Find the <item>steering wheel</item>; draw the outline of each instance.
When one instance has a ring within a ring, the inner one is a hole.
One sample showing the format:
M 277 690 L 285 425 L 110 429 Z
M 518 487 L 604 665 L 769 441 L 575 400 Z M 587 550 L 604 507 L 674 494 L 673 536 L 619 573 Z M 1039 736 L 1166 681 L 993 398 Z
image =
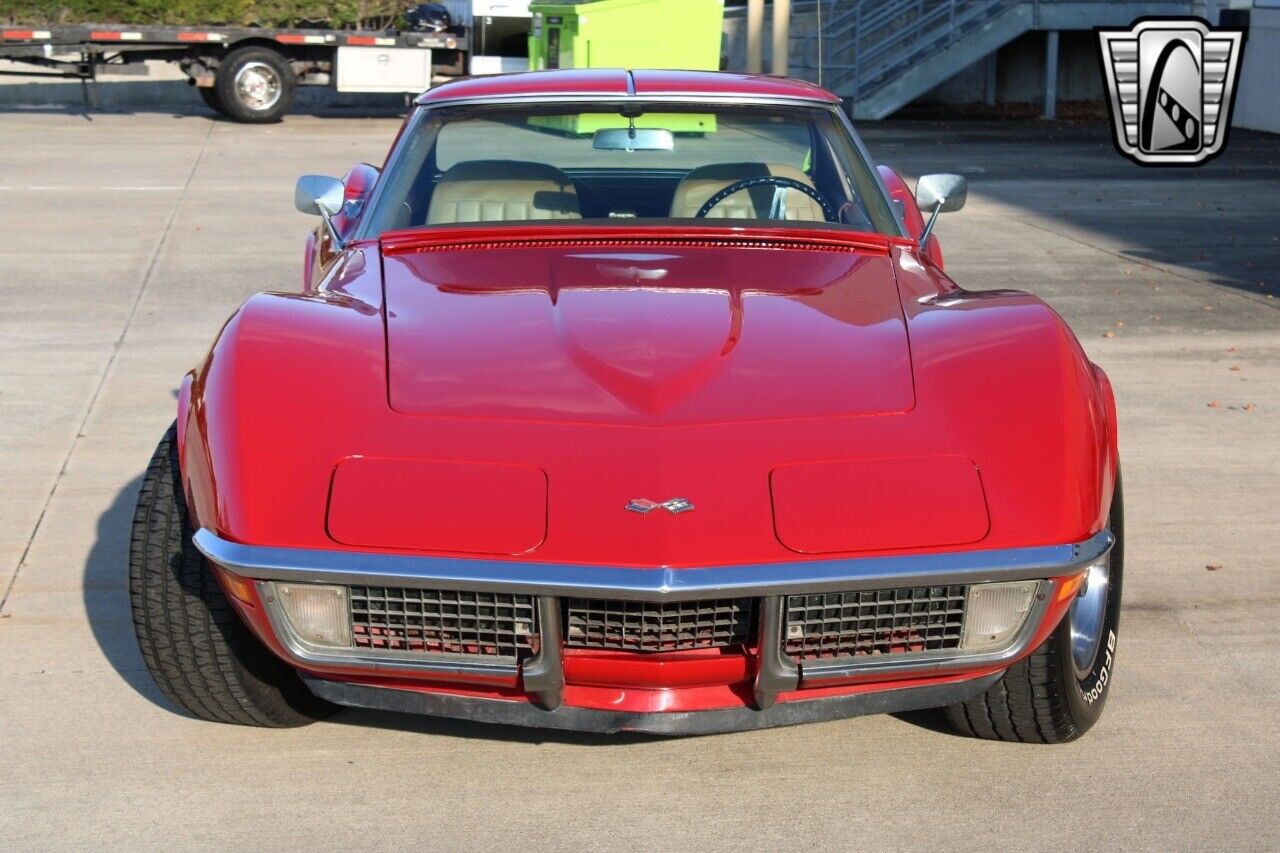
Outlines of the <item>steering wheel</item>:
M 816 201 L 822 209 L 826 222 L 833 222 L 837 218 L 828 201 L 814 188 L 800 181 L 785 177 L 768 175 L 740 180 L 716 192 L 702 205 L 695 215 L 695 218 L 705 218 L 713 208 L 730 196 L 740 191 L 761 185 L 768 184 L 781 188 L 796 189 Z

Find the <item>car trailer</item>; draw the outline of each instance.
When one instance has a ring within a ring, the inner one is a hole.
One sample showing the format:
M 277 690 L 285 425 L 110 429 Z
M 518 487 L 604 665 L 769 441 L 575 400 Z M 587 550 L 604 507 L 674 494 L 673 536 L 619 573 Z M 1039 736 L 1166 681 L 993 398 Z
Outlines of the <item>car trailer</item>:
M 87 104 L 96 104 L 95 79 L 101 69 L 143 68 L 146 60 L 161 60 L 176 63 L 209 106 L 237 122 L 274 122 L 290 110 L 298 86 L 330 86 L 341 92 L 369 92 L 420 93 L 438 79 L 465 74 L 468 43 L 465 30 L 459 27 L 443 31 L 385 31 L 381 32 L 233 27 L 184 28 L 137 26 L 117 28 L 86 25 L 40 29 L 0 28 L 0 59 L 41 67 L 43 71 L 0 70 L 3 75 L 80 79 Z

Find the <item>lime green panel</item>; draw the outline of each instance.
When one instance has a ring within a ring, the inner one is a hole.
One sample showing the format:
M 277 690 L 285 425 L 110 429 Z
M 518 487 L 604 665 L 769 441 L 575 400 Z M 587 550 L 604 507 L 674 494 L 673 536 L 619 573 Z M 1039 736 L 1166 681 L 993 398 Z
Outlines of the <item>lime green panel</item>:
M 603 128 L 628 128 L 628 120 L 621 115 L 605 113 L 586 113 L 577 115 L 533 116 L 528 119 L 528 123 L 535 126 L 580 135 L 590 135 Z M 714 114 L 654 113 L 638 116 L 634 124 L 639 128 L 662 128 L 677 133 L 713 133 L 716 129 L 716 118 Z
M 723 20 L 723 0 L 595 0 L 591 2 L 535 2 L 529 7 L 533 15 L 533 31 L 530 37 L 530 68 L 647 68 L 715 70 L 720 67 Z

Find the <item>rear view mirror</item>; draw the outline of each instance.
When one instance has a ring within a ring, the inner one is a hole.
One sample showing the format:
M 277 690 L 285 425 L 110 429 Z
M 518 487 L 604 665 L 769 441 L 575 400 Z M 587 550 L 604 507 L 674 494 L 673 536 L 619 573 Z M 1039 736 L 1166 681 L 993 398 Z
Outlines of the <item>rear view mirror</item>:
M 593 147 L 598 150 L 643 151 L 671 151 L 674 147 L 674 135 L 670 130 L 654 128 L 632 128 L 607 128 L 596 131 L 593 140 Z
M 343 183 L 335 178 L 318 175 L 305 175 L 298 179 L 295 190 L 295 206 L 300 212 L 312 215 L 331 216 L 338 214 L 343 206 L 345 191 Z
M 962 209 L 967 199 L 967 181 L 963 176 L 954 174 L 931 174 L 921 177 L 917 183 L 915 197 L 921 212 L 930 211 L 941 205 L 939 212 L 952 212 Z

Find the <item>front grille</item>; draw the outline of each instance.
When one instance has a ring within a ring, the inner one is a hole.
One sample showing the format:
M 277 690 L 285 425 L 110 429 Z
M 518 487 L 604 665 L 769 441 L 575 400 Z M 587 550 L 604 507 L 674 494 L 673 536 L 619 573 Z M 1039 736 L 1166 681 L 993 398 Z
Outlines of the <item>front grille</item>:
M 697 601 L 657 603 L 594 599 L 571 599 L 564 599 L 566 644 L 571 646 L 646 652 L 659 652 L 721 647 L 744 643 L 750 638 L 754 599 L 712 599 Z
M 796 595 L 787 596 L 783 643 L 787 654 L 803 660 L 908 653 L 958 648 L 960 641 L 967 587 L 958 585 L 890 589 L 854 592 Z
M 533 596 L 498 593 L 361 586 L 351 586 L 350 591 L 352 630 L 356 648 L 438 654 L 479 655 L 498 658 L 520 659 L 533 654 L 538 630 Z

